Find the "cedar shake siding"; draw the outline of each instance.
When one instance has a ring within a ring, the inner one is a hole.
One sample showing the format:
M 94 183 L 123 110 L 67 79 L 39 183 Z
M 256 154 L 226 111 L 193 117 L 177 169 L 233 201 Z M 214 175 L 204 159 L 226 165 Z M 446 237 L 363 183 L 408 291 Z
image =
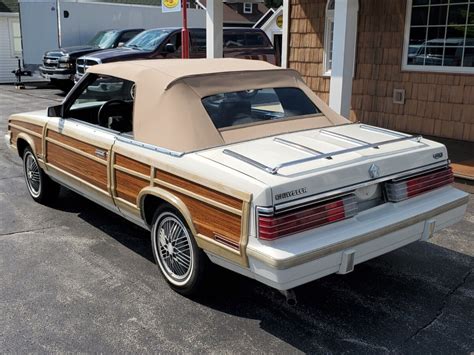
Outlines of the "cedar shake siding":
M 303 76 L 306 82 L 317 95 L 321 97 L 324 101 L 328 102 L 329 98 L 329 91 L 330 77 L 323 77 L 323 68 L 324 36 L 325 18 L 326 0 L 290 0 L 290 7 L 289 48 L 289 55 L 288 66 L 300 72 Z
M 403 131 L 469 141 L 474 141 L 474 74 L 453 74 L 407 71 L 401 70 L 406 9 L 406 0 L 360 0 L 355 71 L 353 86 L 351 120 Z M 290 33 L 289 66 L 300 71 L 311 88 L 328 103 L 329 79 L 322 76 L 323 72 L 324 21 L 326 0 L 291 0 L 290 17 Z M 394 89 L 405 89 L 405 104 L 394 104 L 392 98 Z

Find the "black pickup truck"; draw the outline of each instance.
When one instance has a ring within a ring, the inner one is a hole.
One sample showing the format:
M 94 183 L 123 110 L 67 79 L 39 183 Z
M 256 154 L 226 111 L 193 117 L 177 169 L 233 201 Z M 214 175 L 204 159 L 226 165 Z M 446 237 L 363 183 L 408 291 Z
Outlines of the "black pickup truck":
M 74 77 L 76 70 L 76 59 L 86 54 L 100 50 L 119 47 L 127 42 L 138 34 L 144 29 L 125 29 L 123 30 L 108 30 L 98 32 L 86 45 L 60 48 L 46 52 L 43 58 L 43 63 L 39 69 L 42 76 L 50 80 L 52 84 L 63 90 L 68 90 L 74 85 Z
M 142 32 L 125 45 L 119 48 L 98 51 L 81 57 L 77 59 L 75 82 L 79 81 L 89 67 L 97 64 L 131 60 L 148 59 L 169 59 L 181 57 L 181 28 L 157 28 Z M 223 56 L 232 58 L 255 59 L 266 61 L 272 64 L 278 64 L 275 51 L 265 32 L 259 29 L 247 28 L 223 28 Z M 206 28 L 189 28 L 190 40 L 190 58 L 206 58 Z

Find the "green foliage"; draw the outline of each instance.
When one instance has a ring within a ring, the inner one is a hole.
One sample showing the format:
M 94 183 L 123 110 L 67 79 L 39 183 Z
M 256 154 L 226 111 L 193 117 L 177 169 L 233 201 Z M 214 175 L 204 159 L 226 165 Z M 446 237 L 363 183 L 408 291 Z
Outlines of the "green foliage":
M 281 6 L 283 2 L 283 0 L 265 0 L 265 5 L 270 8 L 270 7 L 275 8 L 277 8 Z

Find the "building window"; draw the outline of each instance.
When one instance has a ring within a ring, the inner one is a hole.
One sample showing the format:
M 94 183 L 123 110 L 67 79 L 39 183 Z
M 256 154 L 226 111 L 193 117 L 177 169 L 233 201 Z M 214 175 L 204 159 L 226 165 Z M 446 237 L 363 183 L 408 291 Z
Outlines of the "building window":
M 22 54 L 21 37 L 20 24 L 19 19 L 15 18 L 11 18 L 8 20 L 9 24 L 10 33 L 11 49 L 11 53 L 12 57 L 19 56 L 23 55 Z
M 333 54 L 334 25 L 334 16 L 335 0 L 329 0 L 326 7 L 325 26 L 324 51 L 323 63 L 324 71 L 324 75 L 329 75 L 331 74 Z
M 474 2 L 465 0 L 408 0 L 405 33 L 403 69 L 446 72 L 474 73 Z
M 243 13 L 247 14 L 251 14 L 253 11 L 253 4 L 248 2 L 244 2 L 243 7 Z

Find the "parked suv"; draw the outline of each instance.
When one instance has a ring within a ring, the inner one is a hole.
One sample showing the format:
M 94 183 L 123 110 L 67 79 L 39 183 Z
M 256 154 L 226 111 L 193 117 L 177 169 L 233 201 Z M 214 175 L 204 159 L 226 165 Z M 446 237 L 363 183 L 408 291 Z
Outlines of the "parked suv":
M 118 48 L 100 51 L 78 58 L 76 64 L 76 72 L 75 81 L 77 82 L 85 72 L 89 66 L 95 65 L 101 63 L 142 59 L 160 59 L 181 58 L 181 28 L 159 28 L 145 31 L 141 33 L 123 46 Z M 224 57 L 229 57 L 247 59 L 256 59 L 266 61 L 272 64 L 276 64 L 276 58 L 275 51 L 270 41 L 264 32 L 260 29 L 240 28 L 224 28 L 223 32 L 224 34 Z M 193 28 L 189 30 L 190 34 L 190 58 L 206 58 L 206 30 L 202 28 Z
M 100 31 L 85 45 L 61 48 L 46 52 L 43 58 L 43 64 L 39 69 L 42 76 L 50 80 L 52 84 L 64 90 L 68 90 L 73 84 L 74 75 L 76 71 L 75 64 L 77 58 L 84 55 L 98 50 L 118 47 L 124 44 L 144 30 L 142 29 L 126 29 L 124 30 L 112 30 Z

